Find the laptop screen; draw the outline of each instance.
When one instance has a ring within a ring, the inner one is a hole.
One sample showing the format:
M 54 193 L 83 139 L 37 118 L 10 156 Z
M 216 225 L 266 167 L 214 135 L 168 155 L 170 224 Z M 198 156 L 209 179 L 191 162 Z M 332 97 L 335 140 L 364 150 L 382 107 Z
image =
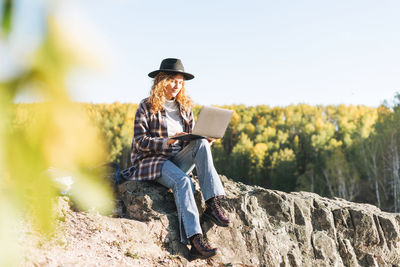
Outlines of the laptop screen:
M 225 109 L 207 106 L 203 106 L 198 117 L 197 121 L 193 130 L 193 134 L 210 137 L 217 138 L 222 138 L 225 132 L 234 111 Z

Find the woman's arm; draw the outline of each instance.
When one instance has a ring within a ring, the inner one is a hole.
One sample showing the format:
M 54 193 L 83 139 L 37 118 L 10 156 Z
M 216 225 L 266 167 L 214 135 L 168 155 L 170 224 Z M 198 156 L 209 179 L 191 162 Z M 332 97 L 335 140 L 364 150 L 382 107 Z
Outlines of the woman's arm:
M 149 120 L 148 113 L 146 109 L 146 103 L 142 102 L 139 106 L 136 112 L 135 118 L 134 135 L 134 143 L 135 147 L 138 151 L 145 152 L 162 153 L 167 147 L 162 145 L 167 142 L 167 138 L 161 137 L 152 137 L 150 133 L 151 130 L 149 124 Z
M 190 132 L 191 134 L 195 125 L 194 115 L 193 113 L 193 109 L 191 109 L 189 115 L 189 120 Z

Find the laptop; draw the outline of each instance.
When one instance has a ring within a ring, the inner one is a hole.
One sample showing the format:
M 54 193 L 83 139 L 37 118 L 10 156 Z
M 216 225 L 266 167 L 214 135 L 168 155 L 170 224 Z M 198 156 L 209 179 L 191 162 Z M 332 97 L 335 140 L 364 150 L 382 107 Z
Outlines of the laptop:
M 202 138 L 213 138 L 217 139 L 222 138 L 225 132 L 231 118 L 233 114 L 233 110 L 230 110 L 219 108 L 207 106 L 203 106 L 198 117 L 197 121 L 191 134 L 186 134 L 171 138 L 178 140 L 189 141 Z

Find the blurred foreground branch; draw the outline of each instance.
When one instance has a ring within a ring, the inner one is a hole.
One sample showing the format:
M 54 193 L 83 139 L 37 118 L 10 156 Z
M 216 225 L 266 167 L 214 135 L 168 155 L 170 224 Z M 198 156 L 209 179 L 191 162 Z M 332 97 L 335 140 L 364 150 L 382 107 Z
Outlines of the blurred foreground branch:
M 70 192 L 73 199 L 80 209 L 95 210 L 104 213 L 110 213 L 113 207 L 112 195 L 109 187 L 102 179 L 102 174 L 91 171 L 92 167 L 104 162 L 106 158 L 106 153 L 104 144 L 96 130 L 91 124 L 84 111 L 70 101 L 64 82 L 65 77 L 71 68 L 79 63 L 79 47 L 69 47 L 65 45 L 65 39 L 63 30 L 49 12 L 46 19 L 47 28 L 41 47 L 34 53 L 32 63 L 18 75 L 6 81 L 0 81 L 0 212 L 2 219 L 0 223 L 0 249 L 3 255 L 0 259 L 0 266 L 9 266 L 17 264 L 19 260 L 18 245 L 15 241 L 19 239 L 19 230 L 17 226 L 23 221 L 31 223 L 34 228 L 44 233 L 50 233 L 54 228 L 53 204 L 58 191 L 56 184 L 47 169 L 54 167 L 63 170 L 73 177 L 74 182 Z M 39 94 L 45 101 L 28 114 L 28 123 L 17 127 L 12 125 L 17 113 L 16 106 L 13 102 L 17 94 L 23 91 L 29 91 L 35 94 Z M 8 34 L 12 29 L 11 21 L 13 1 L 5 0 L 2 5 L 2 34 Z

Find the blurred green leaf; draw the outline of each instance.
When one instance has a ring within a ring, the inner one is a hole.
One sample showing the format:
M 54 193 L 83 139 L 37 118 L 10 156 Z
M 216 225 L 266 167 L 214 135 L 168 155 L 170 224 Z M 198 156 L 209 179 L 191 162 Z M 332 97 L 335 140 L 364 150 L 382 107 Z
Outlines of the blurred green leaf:
M 1 19 L 1 31 L 3 36 L 7 36 L 11 30 L 12 22 L 13 2 L 12 0 L 2 0 L 2 7 L 1 12 L 2 10 Z
M 81 107 L 70 101 L 64 80 L 71 68 L 77 65 L 81 56 L 80 47 L 71 45 L 65 30 L 58 23 L 56 19 L 48 15 L 46 36 L 41 45 L 33 55 L 29 65 L 17 77 L 0 83 L 0 212 L 5 219 L 0 220 L 0 249 L 1 253 L 0 266 L 16 266 L 21 255 L 17 241 L 22 233 L 21 225 L 26 223 L 33 229 L 49 235 L 54 230 L 55 216 L 54 204 L 58 191 L 55 180 L 48 171 L 52 167 L 59 168 L 74 177 L 75 182 L 71 191 L 72 197 L 78 207 L 87 210 L 93 210 L 108 214 L 113 210 L 114 203 L 110 184 L 104 181 L 102 172 L 90 171 L 93 167 L 105 162 L 107 154 L 104 142 Z M 32 105 L 30 109 L 19 109 L 20 105 L 13 104 L 16 95 L 22 91 L 29 91 L 40 94 L 47 102 Z M 11 29 L 13 2 L 9 0 L 3 0 L 1 8 L 1 23 L 0 33 L 8 34 Z M 18 120 L 22 117 L 23 121 Z

